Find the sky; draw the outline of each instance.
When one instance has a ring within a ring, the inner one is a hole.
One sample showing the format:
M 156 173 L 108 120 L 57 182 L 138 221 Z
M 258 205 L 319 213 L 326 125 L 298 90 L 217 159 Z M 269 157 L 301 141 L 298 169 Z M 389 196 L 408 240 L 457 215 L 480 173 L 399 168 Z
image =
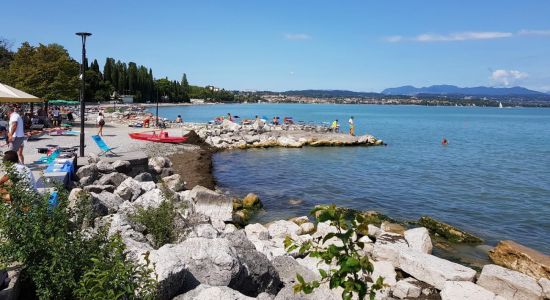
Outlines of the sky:
M 102 68 L 106 56 L 151 67 L 156 78 L 166 77 L 179 81 L 185 72 L 192 85 L 214 85 L 226 89 L 279 91 L 301 89 L 341 89 L 370 92 L 379 92 L 386 88 L 405 85 L 426 86 L 437 84 L 451 84 L 461 86 L 524 86 L 536 90 L 550 92 L 550 1 L 542 0 L 400 0 L 369 1 L 281 0 L 274 1 L 260 0 L 191 1 L 85 0 L 74 1 L 62 0 L 1 0 L 0 37 L 12 41 L 14 50 L 23 42 L 64 45 L 74 59 L 81 60 L 81 42 L 74 32 L 87 31 L 93 34 L 86 42 L 89 60 L 97 58 Z

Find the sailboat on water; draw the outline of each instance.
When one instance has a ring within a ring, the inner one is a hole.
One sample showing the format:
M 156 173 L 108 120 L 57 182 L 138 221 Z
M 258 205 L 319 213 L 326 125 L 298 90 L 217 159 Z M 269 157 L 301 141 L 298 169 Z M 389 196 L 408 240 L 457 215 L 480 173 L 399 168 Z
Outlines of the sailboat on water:
M 499 108 L 503 108 L 503 106 L 501 102 L 499 102 Z

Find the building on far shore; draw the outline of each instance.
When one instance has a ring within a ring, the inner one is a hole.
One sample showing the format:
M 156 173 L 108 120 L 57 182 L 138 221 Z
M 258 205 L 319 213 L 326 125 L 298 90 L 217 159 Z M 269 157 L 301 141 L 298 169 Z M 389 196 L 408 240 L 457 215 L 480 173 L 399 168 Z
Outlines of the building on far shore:
M 205 100 L 203 99 L 190 99 L 190 102 L 193 104 L 204 104 L 205 102 Z

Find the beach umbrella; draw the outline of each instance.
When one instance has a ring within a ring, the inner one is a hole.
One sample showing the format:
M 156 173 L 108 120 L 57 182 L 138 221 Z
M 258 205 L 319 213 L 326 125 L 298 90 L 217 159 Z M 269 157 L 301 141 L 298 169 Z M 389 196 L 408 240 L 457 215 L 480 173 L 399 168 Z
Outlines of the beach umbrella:
M 2 83 L 0 83 L 0 103 L 28 103 L 43 102 L 43 100 L 39 98 L 17 89 Z

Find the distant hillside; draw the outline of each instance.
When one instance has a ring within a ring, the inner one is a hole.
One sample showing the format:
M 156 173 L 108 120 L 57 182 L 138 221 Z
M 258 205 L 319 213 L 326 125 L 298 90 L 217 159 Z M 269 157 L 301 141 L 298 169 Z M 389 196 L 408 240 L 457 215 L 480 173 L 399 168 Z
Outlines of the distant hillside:
M 358 92 L 343 90 L 293 90 L 289 91 L 286 91 L 280 94 L 291 96 L 298 96 L 319 98 L 323 98 L 354 97 L 373 97 L 380 96 L 380 93 L 366 92 Z
M 480 87 L 464 87 L 464 88 L 451 85 L 434 85 L 427 87 L 417 88 L 413 86 L 405 86 L 385 89 L 382 93 L 388 95 L 417 95 L 421 94 L 442 95 L 457 95 L 480 96 L 539 96 L 546 95 L 544 93 L 527 89 L 522 87 L 500 88 L 478 86 Z

